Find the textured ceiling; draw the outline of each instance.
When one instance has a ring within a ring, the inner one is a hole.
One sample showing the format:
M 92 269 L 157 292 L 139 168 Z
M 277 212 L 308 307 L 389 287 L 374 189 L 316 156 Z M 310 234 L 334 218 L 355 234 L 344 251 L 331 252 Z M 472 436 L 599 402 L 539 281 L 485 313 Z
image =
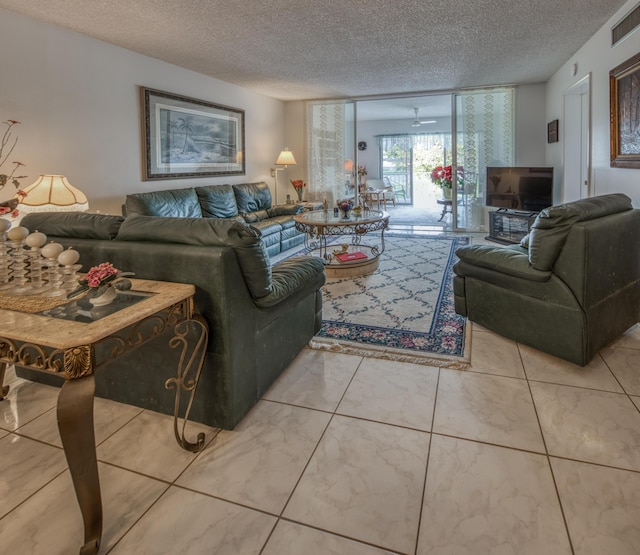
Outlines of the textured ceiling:
M 625 0 L 409 0 L 191 0 L 0 0 L 0 6 L 137 52 L 283 100 L 362 96 L 453 89 L 491 85 L 545 82 L 567 60 L 624 4 Z

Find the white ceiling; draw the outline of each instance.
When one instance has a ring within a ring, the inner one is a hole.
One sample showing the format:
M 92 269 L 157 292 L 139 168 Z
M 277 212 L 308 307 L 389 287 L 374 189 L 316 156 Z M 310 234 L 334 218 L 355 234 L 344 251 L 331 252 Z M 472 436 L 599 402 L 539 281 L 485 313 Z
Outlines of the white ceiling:
M 167 0 L 0 0 L 0 6 L 125 48 L 283 100 L 352 97 L 426 91 L 450 90 L 470 87 L 545 82 L 624 4 L 626 0 L 395 0 Z

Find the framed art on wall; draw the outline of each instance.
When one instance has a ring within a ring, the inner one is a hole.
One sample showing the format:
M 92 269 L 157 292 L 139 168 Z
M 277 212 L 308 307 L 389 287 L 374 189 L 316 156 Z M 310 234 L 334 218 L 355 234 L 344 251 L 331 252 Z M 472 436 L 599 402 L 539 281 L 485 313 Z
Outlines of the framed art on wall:
M 174 94 L 141 87 L 141 95 L 143 130 L 144 180 L 203 177 L 245 174 L 244 111 Z
M 558 118 L 548 123 L 548 132 L 547 143 L 554 143 L 559 141 L 558 130 L 559 122 Z
M 610 71 L 610 165 L 614 167 L 640 168 L 640 53 Z

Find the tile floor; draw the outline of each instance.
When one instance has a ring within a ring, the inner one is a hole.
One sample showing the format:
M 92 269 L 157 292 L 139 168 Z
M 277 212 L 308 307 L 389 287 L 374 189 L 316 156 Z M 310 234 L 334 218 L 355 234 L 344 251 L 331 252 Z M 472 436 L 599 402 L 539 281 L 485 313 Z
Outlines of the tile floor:
M 465 372 L 305 349 L 233 432 L 191 425 L 188 432 L 206 431 L 208 445 L 199 455 L 180 450 L 172 436 L 171 418 L 97 398 L 95 407 L 98 454 L 105 514 L 102 553 L 123 554 L 309 555 L 454 554 L 640 554 L 640 324 L 596 357 L 588 367 L 579 368 L 476 327 L 472 331 L 472 367 Z M 81 521 L 55 427 L 56 389 L 23 381 L 10 374 L 11 393 L 0 405 L 0 552 L 49 555 L 77 553 L 82 537 Z

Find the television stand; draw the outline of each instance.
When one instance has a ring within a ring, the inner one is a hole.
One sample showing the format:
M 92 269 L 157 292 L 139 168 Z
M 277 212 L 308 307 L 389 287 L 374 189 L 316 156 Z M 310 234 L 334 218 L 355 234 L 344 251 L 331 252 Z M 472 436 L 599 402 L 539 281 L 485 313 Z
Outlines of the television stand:
M 496 211 L 489 212 L 489 235 L 484 239 L 503 244 L 516 244 L 520 242 L 522 238 L 528 234 L 531 227 L 537 216 L 537 212 L 500 209 Z

